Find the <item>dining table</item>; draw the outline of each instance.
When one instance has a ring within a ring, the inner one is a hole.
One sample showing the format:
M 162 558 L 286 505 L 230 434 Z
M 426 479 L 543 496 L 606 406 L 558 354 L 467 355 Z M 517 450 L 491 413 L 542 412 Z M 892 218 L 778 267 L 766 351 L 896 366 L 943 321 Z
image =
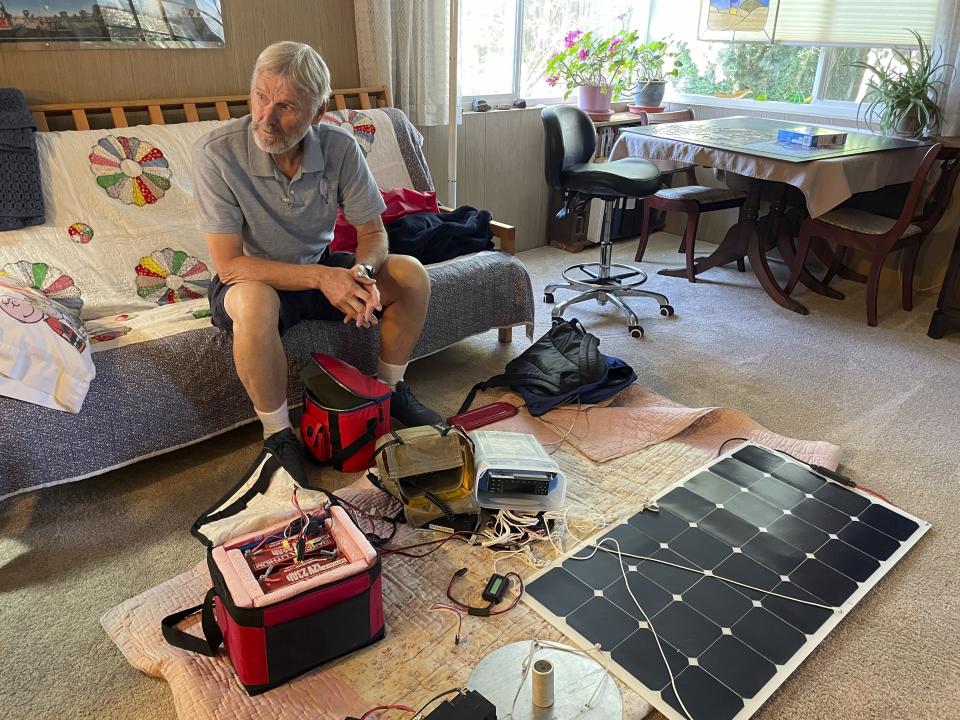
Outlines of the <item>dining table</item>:
M 787 185 L 796 188 L 802 196 L 809 216 L 819 218 L 856 194 L 912 181 L 930 143 L 878 135 L 853 130 L 747 116 L 736 116 L 624 128 L 610 154 L 611 160 L 629 157 L 672 160 L 723 171 L 730 183 L 731 175 L 747 194 L 736 223 L 727 232 L 719 245 L 708 256 L 695 259 L 694 276 L 735 261 L 742 270 L 745 257 L 763 289 L 778 305 L 806 316 L 808 308 L 785 293 L 768 264 L 767 251 L 775 246 L 788 266 L 796 260 L 792 234 L 785 220 Z M 847 133 L 844 144 L 821 148 L 809 148 L 776 140 L 780 129 L 812 133 Z M 804 270 L 799 280 L 811 290 L 837 299 L 844 296 Z M 659 274 L 684 278 L 688 272 L 684 268 L 659 270 Z M 761 197 L 771 199 L 767 217 L 760 219 Z M 830 250 L 821 246 L 821 257 Z

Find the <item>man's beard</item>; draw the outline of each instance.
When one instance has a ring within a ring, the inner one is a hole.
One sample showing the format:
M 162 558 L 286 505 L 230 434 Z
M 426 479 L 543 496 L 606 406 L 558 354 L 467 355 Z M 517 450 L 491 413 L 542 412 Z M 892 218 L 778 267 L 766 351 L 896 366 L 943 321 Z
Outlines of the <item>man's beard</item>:
M 271 128 L 258 121 L 254 120 L 252 126 L 254 140 L 259 149 L 270 154 L 280 154 L 287 153 L 299 144 L 309 129 L 311 122 L 307 121 L 304 126 L 289 134 L 285 134 L 279 127 Z M 273 130 L 276 134 L 260 135 L 262 130 Z

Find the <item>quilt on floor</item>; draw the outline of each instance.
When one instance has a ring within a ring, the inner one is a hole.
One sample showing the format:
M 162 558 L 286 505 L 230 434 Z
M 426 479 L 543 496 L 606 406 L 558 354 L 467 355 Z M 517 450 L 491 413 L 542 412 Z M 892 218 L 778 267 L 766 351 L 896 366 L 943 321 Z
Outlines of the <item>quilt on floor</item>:
M 488 551 L 458 543 L 449 543 L 425 561 L 394 555 L 384 558 L 384 610 L 388 629 L 384 640 L 300 678 L 296 683 L 251 699 L 234 679 L 228 660 L 222 655 L 215 659 L 203 658 L 165 645 L 160 636 L 158 618 L 181 607 L 198 603 L 207 588 L 207 572 L 203 564 L 106 612 L 100 622 L 132 666 L 152 676 L 168 679 L 177 702 L 179 717 L 205 720 L 217 717 L 277 717 L 306 710 L 322 712 L 322 704 L 314 705 L 333 675 L 365 700 L 367 707 L 385 703 L 403 703 L 417 707 L 439 691 L 465 683 L 471 670 L 486 654 L 505 643 L 535 637 L 562 640 L 562 635 L 523 603 L 505 615 L 491 618 L 464 617 L 461 645 L 453 644 L 456 630 L 448 615 L 428 611 L 433 602 L 443 600 L 450 577 L 459 567 L 473 568 L 462 580 L 464 597 L 479 594 L 489 574 L 492 558 Z M 567 443 L 553 453 L 568 479 L 568 502 L 577 510 L 596 509 L 613 524 L 622 514 L 716 455 L 718 444 L 730 437 L 754 437 L 768 445 L 784 447 L 802 459 L 822 462 L 828 444 L 785 438 L 769 431 L 740 412 L 724 409 L 703 414 L 673 436 L 604 464 L 595 462 Z M 341 494 L 371 511 L 383 510 L 384 496 L 361 479 Z M 650 710 L 648 705 L 638 694 L 621 685 L 624 699 L 624 717 L 640 718 Z M 533 569 L 514 559 L 498 563 L 498 572 L 514 570 L 526 578 L 533 574 Z M 437 537 L 432 532 L 404 531 L 394 542 L 398 545 Z M 536 548 L 546 561 L 554 559 L 548 548 Z

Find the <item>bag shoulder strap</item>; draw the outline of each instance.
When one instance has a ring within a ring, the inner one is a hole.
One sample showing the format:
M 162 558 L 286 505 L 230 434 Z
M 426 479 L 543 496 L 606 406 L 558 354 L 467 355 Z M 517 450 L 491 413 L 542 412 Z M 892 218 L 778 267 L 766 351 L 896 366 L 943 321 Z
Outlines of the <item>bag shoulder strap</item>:
M 214 602 L 215 592 L 214 588 L 209 588 L 202 604 L 176 612 L 165 617 L 161 621 L 161 630 L 164 638 L 170 645 L 210 657 L 216 656 L 217 650 L 223 641 L 223 635 L 214 617 Z M 199 611 L 201 612 L 201 626 L 203 634 L 202 638 L 186 632 L 176 627 L 179 622 Z

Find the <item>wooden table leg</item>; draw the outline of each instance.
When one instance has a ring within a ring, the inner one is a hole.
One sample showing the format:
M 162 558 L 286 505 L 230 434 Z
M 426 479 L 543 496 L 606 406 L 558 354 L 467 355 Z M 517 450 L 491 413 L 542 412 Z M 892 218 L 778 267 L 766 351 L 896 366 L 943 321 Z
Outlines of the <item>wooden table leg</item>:
M 730 228 L 721 243 L 711 255 L 705 258 L 698 258 L 694 266 L 694 274 L 697 275 L 708 270 L 734 261 L 741 262 L 745 254 L 750 261 L 751 267 L 765 291 L 778 305 L 803 315 L 809 314 L 806 307 L 785 295 L 773 276 L 766 259 L 765 243 L 758 230 L 757 220 L 759 215 L 760 189 L 762 181 L 755 178 L 745 178 L 748 182 L 748 191 L 744 204 L 741 208 L 737 224 Z M 686 277 L 686 269 L 659 270 L 658 275 L 674 277 Z
M 778 188 L 776 194 L 771 202 L 768 217 L 768 227 L 783 260 L 791 269 L 796 261 L 796 252 L 791 231 L 788 226 L 785 215 L 786 203 L 785 204 L 786 187 L 785 183 L 777 183 Z M 844 299 L 844 295 L 816 278 L 804 268 L 800 272 L 799 280 L 809 289 L 820 294 L 831 298 L 840 300 Z

